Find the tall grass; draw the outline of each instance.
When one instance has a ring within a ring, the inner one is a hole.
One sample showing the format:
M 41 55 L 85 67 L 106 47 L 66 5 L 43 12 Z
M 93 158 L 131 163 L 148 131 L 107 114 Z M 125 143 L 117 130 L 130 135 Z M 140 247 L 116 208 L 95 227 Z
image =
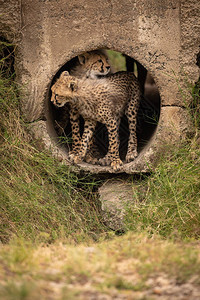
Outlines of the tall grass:
M 61 164 L 51 157 L 50 153 L 43 151 L 34 143 L 26 129 L 26 126 L 20 118 L 19 99 L 18 87 L 5 66 L 5 58 L 1 63 L 0 86 L 0 108 L 1 112 L 0 125 L 0 158 L 1 162 L 0 177 L 0 240 L 5 243 L 14 235 L 20 236 L 33 241 L 37 241 L 44 240 L 49 242 L 57 238 L 71 238 L 75 240 L 84 239 L 90 236 L 96 238 L 105 229 L 98 211 L 95 193 L 93 192 L 94 184 L 94 180 L 77 177 L 75 174 L 70 172 L 69 168 Z
M 163 158 L 160 162 L 154 173 L 148 178 L 141 182 L 133 182 L 133 186 L 135 190 L 133 197 L 133 204 L 131 204 L 128 210 L 127 221 L 127 228 L 133 230 L 138 230 L 140 231 L 146 229 L 151 233 L 156 233 L 166 237 L 192 238 L 190 237 L 199 238 L 200 236 L 200 152 L 199 148 L 195 148 L 190 145 L 186 145 L 179 149 L 175 149 L 168 155 L 168 159 Z
M 151 176 L 141 181 L 133 181 L 133 201 L 127 209 L 127 216 L 126 225 L 128 230 L 136 230 L 140 231 L 145 229 L 150 233 L 156 233 L 166 238 L 179 238 L 183 239 L 200 237 L 200 114 L 200 100 L 199 81 L 194 87 L 187 85 L 188 89 L 191 93 L 193 101 L 188 108 L 193 125 L 190 131 L 193 132 L 191 137 L 180 144 L 171 146 L 167 145 L 163 155 L 160 159 L 159 164 Z

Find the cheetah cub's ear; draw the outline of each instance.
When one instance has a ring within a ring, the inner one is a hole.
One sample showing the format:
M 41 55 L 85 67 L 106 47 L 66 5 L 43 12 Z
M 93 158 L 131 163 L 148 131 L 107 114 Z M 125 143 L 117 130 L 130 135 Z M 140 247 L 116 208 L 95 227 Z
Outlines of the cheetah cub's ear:
M 72 92 L 77 91 L 78 87 L 78 85 L 76 81 L 72 81 L 70 82 L 68 87 L 70 88 Z
M 78 56 L 79 63 L 82 65 L 85 64 L 85 63 L 89 57 L 90 56 L 89 53 L 86 52 L 86 53 L 79 55 Z
M 69 76 L 69 72 L 67 71 L 65 71 L 61 73 L 60 78 L 64 78 L 65 76 Z

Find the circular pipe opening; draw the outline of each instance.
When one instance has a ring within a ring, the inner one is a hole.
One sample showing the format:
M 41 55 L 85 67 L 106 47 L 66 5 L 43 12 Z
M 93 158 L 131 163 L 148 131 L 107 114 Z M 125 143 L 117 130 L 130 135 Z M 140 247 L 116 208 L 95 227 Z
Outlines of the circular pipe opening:
M 108 58 L 111 68 L 111 73 L 122 71 L 134 72 L 140 84 L 142 92 L 142 96 L 140 100 L 139 108 L 137 116 L 137 140 L 138 156 L 144 148 L 149 142 L 154 133 L 157 126 L 160 114 L 160 95 L 154 79 L 148 70 L 133 58 L 122 53 L 111 50 L 100 49 Z M 63 107 L 59 108 L 55 106 L 49 101 L 51 115 L 50 120 L 53 124 L 59 143 L 64 144 L 66 149 L 67 154 L 72 148 L 72 130 L 69 115 L 70 107 L 68 103 Z M 98 159 L 103 157 L 106 155 L 108 148 L 108 135 L 106 126 L 98 122 L 94 134 L 93 156 Z M 121 160 L 125 163 L 125 157 L 126 155 L 129 137 L 129 131 L 128 122 L 126 116 L 124 115 L 121 120 L 119 131 L 120 144 L 119 147 L 119 152 Z M 52 86 L 63 71 L 67 70 L 69 73 L 73 70 L 75 66 L 79 65 L 79 61 L 78 56 L 76 56 L 62 66 L 53 78 L 51 85 Z M 83 135 L 84 125 L 84 120 L 80 115 L 80 134 Z

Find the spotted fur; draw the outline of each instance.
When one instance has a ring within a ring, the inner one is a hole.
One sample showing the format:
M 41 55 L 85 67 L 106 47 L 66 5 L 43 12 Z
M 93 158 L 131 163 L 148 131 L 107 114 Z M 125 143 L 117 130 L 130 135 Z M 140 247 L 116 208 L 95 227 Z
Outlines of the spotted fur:
M 76 106 L 78 113 L 82 115 L 85 121 L 84 131 L 79 148 L 78 154 L 76 153 L 70 156 L 71 160 L 76 163 L 81 162 L 85 157 L 88 145 L 94 131 L 97 121 L 106 125 L 108 131 L 109 141 L 109 145 L 108 152 L 103 163 L 110 164 L 113 170 L 118 170 L 122 164 L 119 155 L 119 141 L 118 132 L 120 120 L 124 112 L 128 118 L 130 135 L 128 145 L 128 149 L 126 157 L 127 162 L 134 160 L 137 155 L 136 119 L 139 104 L 140 94 L 141 94 L 139 85 L 137 79 L 133 73 L 123 72 L 112 74 L 104 78 L 96 79 L 84 78 L 86 79 L 79 79 L 73 76 L 70 76 L 68 72 L 63 72 L 58 80 L 51 88 L 52 92 L 51 102 L 58 107 L 64 106 L 67 102 Z
M 108 62 L 108 58 L 104 52 L 100 50 L 93 50 L 95 51 L 86 52 L 78 56 L 78 60 L 74 67 L 69 71 L 70 75 L 74 76 L 78 78 L 90 78 L 95 79 L 101 76 L 107 75 L 110 71 L 110 66 Z M 72 137 L 73 143 L 71 152 L 75 154 L 78 150 L 81 138 L 80 133 L 80 126 L 79 121 L 80 115 L 77 108 L 75 102 L 74 104 L 70 103 L 70 110 L 68 106 L 64 106 L 62 110 L 60 111 L 59 120 L 56 125 L 56 129 L 59 134 L 63 132 L 70 118 L 72 133 Z M 88 161 L 92 159 L 90 153 L 88 153 Z M 90 148 L 94 147 L 92 142 L 91 142 Z

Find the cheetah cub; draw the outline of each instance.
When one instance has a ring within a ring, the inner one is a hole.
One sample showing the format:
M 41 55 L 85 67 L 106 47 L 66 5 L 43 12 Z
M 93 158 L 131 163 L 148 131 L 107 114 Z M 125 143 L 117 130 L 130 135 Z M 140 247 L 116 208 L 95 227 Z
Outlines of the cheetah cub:
M 51 100 L 53 104 L 59 107 L 63 106 L 68 102 L 73 105 L 76 105 L 79 114 L 81 114 L 85 121 L 84 131 L 79 148 L 78 154 L 71 154 L 70 159 L 75 163 L 80 163 L 85 158 L 89 142 L 92 137 L 97 121 L 106 125 L 108 131 L 109 143 L 108 151 L 106 158 L 114 171 L 118 170 L 122 164 L 119 155 L 119 141 L 118 132 L 120 120 L 124 113 L 125 113 L 128 119 L 130 135 L 126 160 L 128 162 L 134 159 L 137 155 L 136 119 L 139 104 L 140 94 L 141 94 L 139 85 L 137 79 L 133 73 L 121 72 L 109 75 L 105 78 L 93 79 L 88 78 L 84 79 L 79 79 L 73 76 L 70 76 L 66 70 L 60 76 L 56 83 L 51 87 L 52 95 Z
M 107 75 L 110 71 L 110 66 L 108 62 L 108 58 L 104 52 L 100 50 L 93 50 L 95 51 L 86 52 L 80 55 L 78 55 L 76 63 L 70 71 L 70 75 L 74 76 L 78 78 L 88 78 L 97 79 L 98 77 Z M 71 124 L 73 145 L 72 143 L 72 153 L 74 154 L 76 153 L 81 140 L 80 131 L 80 126 L 79 121 L 80 115 L 76 106 L 76 103 L 70 103 L 70 109 L 66 106 L 64 106 L 60 113 L 59 120 L 56 125 L 57 132 L 60 134 L 64 131 L 64 129 L 67 125 L 69 118 Z M 92 157 L 91 153 L 88 153 L 88 159 L 89 161 Z M 90 145 L 91 150 L 93 146 L 92 141 Z

